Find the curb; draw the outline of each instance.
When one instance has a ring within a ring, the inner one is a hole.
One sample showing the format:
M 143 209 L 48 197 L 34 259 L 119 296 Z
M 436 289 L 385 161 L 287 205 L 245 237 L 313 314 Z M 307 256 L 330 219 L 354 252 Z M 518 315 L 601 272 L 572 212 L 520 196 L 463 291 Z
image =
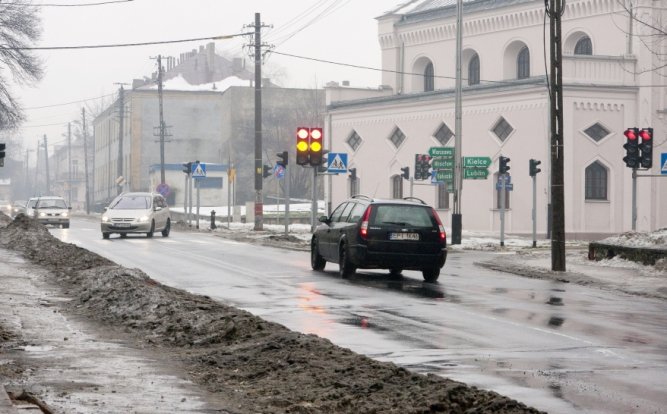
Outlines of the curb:
M 4 385 L 0 385 L 0 414 L 18 414 L 18 411 L 9 397 L 5 388 Z

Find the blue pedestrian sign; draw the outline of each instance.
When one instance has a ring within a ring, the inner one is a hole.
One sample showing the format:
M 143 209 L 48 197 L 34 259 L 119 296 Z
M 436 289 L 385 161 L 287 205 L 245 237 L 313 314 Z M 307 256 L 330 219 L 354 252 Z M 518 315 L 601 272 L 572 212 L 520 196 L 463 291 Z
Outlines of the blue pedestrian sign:
M 327 172 L 332 173 L 347 173 L 348 153 L 328 153 L 328 165 Z
M 285 174 L 285 167 L 280 164 L 276 164 L 274 168 L 274 174 L 276 178 L 280 179 L 284 178 Z
M 667 175 L 667 153 L 661 153 L 661 164 L 660 162 L 661 168 L 661 174 L 666 175 Z
M 193 163 L 191 169 L 193 178 L 205 178 L 206 176 L 206 164 L 202 163 Z

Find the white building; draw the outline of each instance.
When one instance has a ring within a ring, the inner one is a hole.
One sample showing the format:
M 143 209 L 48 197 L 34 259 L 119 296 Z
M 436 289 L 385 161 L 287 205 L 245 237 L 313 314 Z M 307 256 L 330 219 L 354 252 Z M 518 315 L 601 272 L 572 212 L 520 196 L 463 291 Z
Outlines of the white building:
M 667 53 L 664 30 L 660 34 L 638 20 L 664 28 L 667 21 L 667 10 L 656 0 L 634 1 L 637 20 L 633 20 L 617 0 L 569 0 L 562 19 L 564 142 L 565 228 L 568 238 L 590 237 L 631 230 L 632 170 L 624 165 L 624 130 L 629 127 L 652 127 L 654 131 L 653 168 L 637 174 L 658 176 L 637 178 L 637 230 L 653 230 L 667 226 L 667 175 L 661 177 L 660 155 L 667 150 L 667 62 L 658 60 Z M 549 18 L 545 16 L 545 2 L 540 0 L 466 0 L 463 13 L 462 93 L 462 155 L 488 157 L 492 160 L 487 180 L 464 180 L 461 195 L 463 230 L 499 230 L 499 193 L 495 186 L 500 155 L 509 157 L 513 191 L 507 193 L 505 232 L 529 234 L 532 229 L 532 179 L 528 173 L 529 158 L 541 160 L 541 172 L 537 176 L 537 232 L 547 234 L 550 198 L 550 111 L 546 75 L 549 65 Z M 427 154 L 430 147 L 455 146 L 456 0 L 413 0 L 377 18 L 379 43 L 382 50 L 382 86 L 376 89 L 357 89 L 330 83 L 327 89 L 327 136 L 332 137 L 330 151 L 349 153 L 348 168 L 356 168 L 357 182 L 353 186 L 349 177 L 335 176 L 328 180 L 328 193 L 333 207 L 350 195 L 352 187 L 360 193 L 377 197 L 410 196 L 410 182 L 401 178 L 401 168 L 409 166 L 412 177 L 416 154 Z M 415 181 L 412 194 L 437 207 L 446 226 L 451 227 L 452 196 L 441 186 L 425 181 Z

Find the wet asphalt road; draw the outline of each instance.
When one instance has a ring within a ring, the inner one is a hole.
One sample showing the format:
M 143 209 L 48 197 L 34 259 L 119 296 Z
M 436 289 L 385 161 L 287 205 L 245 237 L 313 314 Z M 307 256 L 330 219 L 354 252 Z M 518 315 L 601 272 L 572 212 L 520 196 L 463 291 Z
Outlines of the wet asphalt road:
M 348 281 L 337 277 L 337 265 L 328 263 L 323 273 L 310 270 L 308 253 L 238 243 L 205 233 L 173 232 L 169 238 L 134 236 L 102 240 L 97 221 L 73 220 L 70 230 L 51 229 L 55 236 L 100 254 L 124 266 L 139 268 L 162 283 L 222 300 L 291 329 L 324 337 L 339 345 L 384 361 L 390 361 L 415 371 L 441 375 L 505 395 L 551 413 L 667 413 L 667 303 L 591 288 L 494 272 L 474 265 L 476 261 L 492 259 L 495 253 L 472 252 L 451 254 L 437 284 L 425 284 L 419 272 L 405 271 L 402 279 L 394 280 L 384 271 L 361 271 Z

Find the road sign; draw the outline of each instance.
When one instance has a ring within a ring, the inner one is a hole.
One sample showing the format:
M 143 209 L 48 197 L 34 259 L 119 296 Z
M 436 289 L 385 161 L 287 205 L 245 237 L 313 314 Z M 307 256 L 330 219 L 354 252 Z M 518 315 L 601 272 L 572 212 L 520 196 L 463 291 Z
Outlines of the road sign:
M 464 168 L 463 171 L 463 179 L 487 179 L 488 173 L 489 173 L 488 169 L 484 168 Z
M 463 166 L 466 167 L 483 167 L 485 168 L 490 166 L 492 161 L 490 157 L 473 156 L 475 157 L 464 157 Z
M 455 149 L 452 147 L 430 147 L 428 152 L 431 157 L 452 158 L 453 158 L 455 153 Z
M 347 169 L 348 153 L 328 153 L 328 165 L 327 172 L 332 173 L 346 173 Z
M 191 169 L 192 167 L 192 177 L 195 178 L 205 178 L 206 176 L 206 164 L 202 163 L 193 163 Z
M 285 173 L 285 168 L 283 165 L 276 163 L 275 167 L 274 168 L 274 174 L 276 178 L 280 179 L 284 177 Z
M 661 174 L 666 175 L 667 175 L 667 153 L 661 153 Z
M 439 170 L 435 172 L 434 177 L 437 182 L 452 181 L 453 181 L 454 177 L 454 175 L 453 170 Z
M 156 190 L 159 193 L 164 197 L 166 198 L 170 193 L 170 188 L 168 184 L 164 183 L 161 183 L 157 185 Z
M 431 161 L 431 166 L 433 170 L 452 169 L 454 168 L 454 161 L 455 160 L 451 159 L 436 158 Z
M 511 183 L 506 183 L 505 185 L 505 189 L 509 191 L 513 191 L 513 184 Z M 496 182 L 496 190 L 501 190 L 502 186 L 500 182 Z

